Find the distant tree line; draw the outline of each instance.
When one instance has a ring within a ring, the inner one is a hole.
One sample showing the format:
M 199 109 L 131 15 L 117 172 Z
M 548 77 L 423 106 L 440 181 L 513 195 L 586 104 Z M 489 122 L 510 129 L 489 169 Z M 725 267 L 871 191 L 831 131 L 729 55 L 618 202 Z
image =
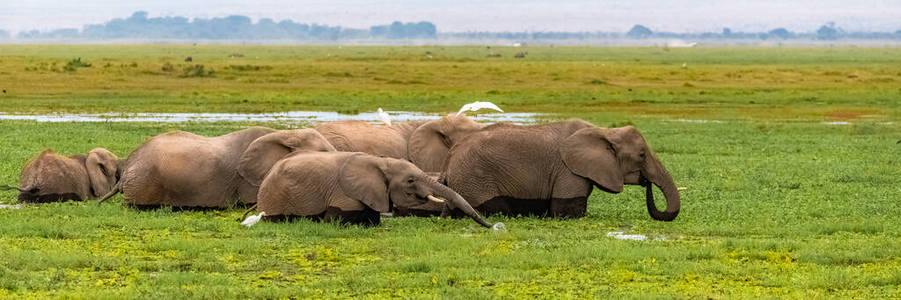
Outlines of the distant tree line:
M 278 39 L 333 40 L 349 38 L 368 38 L 372 37 L 394 39 L 417 38 L 435 38 L 437 33 L 434 25 L 428 22 L 404 23 L 397 21 L 389 25 L 374 26 L 369 29 L 344 28 L 337 26 L 297 23 L 291 20 L 284 20 L 277 22 L 268 18 L 261 19 L 254 24 L 248 16 L 236 15 L 211 19 L 197 18 L 190 20 L 184 17 L 166 17 L 148 18 L 147 12 L 139 11 L 125 19 L 117 18 L 103 24 L 86 25 L 82 31 L 71 28 L 61 29 L 44 32 L 35 30 L 18 33 L 17 38 L 63 38 L 74 39 L 78 38 L 99 39 L 132 38 L 199 39 Z
M 833 40 L 845 38 L 854 39 L 901 39 L 901 30 L 893 32 L 847 32 L 830 23 L 822 26 L 815 32 L 793 32 L 781 27 L 764 32 L 735 32 L 728 28 L 723 28 L 721 32 L 687 33 L 657 32 L 643 25 L 635 25 L 628 31 L 624 33 L 608 32 L 470 32 L 441 34 L 444 36 L 456 38 L 485 39 L 534 40 L 541 39 L 546 40 L 561 39 L 576 40 L 623 38 L 637 39 L 658 38 L 695 40 L 704 39 L 757 39 L 766 40 L 771 39 L 778 40 L 799 39 L 822 40 Z
M 365 39 L 369 38 L 388 39 L 434 39 L 438 37 L 436 26 L 430 22 L 404 23 L 397 21 L 387 25 L 372 26 L 368 29 L 357 29 L 315 24 L 297 23 L 291 20 L 274 21 L 268 18 L 261 19 L 254 23 L 248 16 L 236 15 L 212 19 L 197 18 L 190 20 L 185 17 L 165 17 L 149 18 L 147 12 L 139 11 L 124 19 L 118 18 L 102 24 L 86 25 L 82 30 L 67 28 L 43 32 L 35 30 L 20 32 L 15 37 L 22 39 L 114 39 L 118 38 L 141 39 L 153 38 L 168 39 L 277 39 L 314 40 Z M 720 32 L 686 33 L 659 32 L 642 25 L 635 25 L 626 33 L 612 32 L 479 32 L 443 33 L 441 37 L 468 39 L 544 40 L 580 40 L 622 38 L 640 39 L 653 38 L 688 39 L 746 39 L 777 40 L 800 39 L 816 40 L 857 39 L 901 39 L 901 30 L 893 32 L 847 32 L 829 22 L 814 32 L 793 32 L 781 27 L 764 32 L 735 32 L 725 27 Z M 0 39 L 7 39 L 13 36 L 8 32 L 0 29 Z

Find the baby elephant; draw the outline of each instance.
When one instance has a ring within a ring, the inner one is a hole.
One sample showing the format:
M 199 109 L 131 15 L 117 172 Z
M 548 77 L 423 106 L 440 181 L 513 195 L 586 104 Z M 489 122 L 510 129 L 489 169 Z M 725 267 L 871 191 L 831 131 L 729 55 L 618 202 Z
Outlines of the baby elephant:
M 40 203 L 73 200 L 80 201 L 100 197 L 107 193 L 117 184 L 120 174 L 118 166 L 119 160 L 116 155 L 103 148 L 95 148 L 86 155 L 75 155 L 67 157 L 55 153 L 51 150 L 46 150 L 26 165 L 21 173 L 19 187 L 7 187 L 3 189 L 17 189 L 19 193 L 19 202 Z
M 258 196 L 258 211 L 264 212 L 266 220 L 281 220 L 295 216 L 303 216 L 325 221 L 340 220 L 347 223 L 366 225 L 379 225 L 380 213 L 390 211 L 394 208 L 412 207 L 431 201 L 445 201 L 450 208 L 458 208 L 484 227 L 490 227 L 460 195 L 435 180 L 408 161 L 393 158 L 379 157 L 357 152 L 309 152 L 292 154 L 276 163 L 262 182 Z

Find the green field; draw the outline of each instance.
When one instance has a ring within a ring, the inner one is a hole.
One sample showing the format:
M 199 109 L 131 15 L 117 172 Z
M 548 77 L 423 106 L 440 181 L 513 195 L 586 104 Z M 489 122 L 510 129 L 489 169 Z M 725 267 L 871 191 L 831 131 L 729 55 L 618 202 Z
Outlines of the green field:
M 25 206 L 17 210 L 0 208 L 0 297 L 67 298 L 310 298 L 385 297 L 420 298 L 636 298 L 901 298 L 901 187 L 901 144 L 901 48 L 600 48 L 528 47 L 526 59 L 512 58 L 521 49 L 473 47 L 288 47 L 181 45 L 98 46 L 0 45 L 0 112 L 12 113 L 91 112 L 268 112 L 294 110 L 319 110 L 352 113 L 377 109 L 448 112 L 475 100 L 495 102 L 509 112 L 552 112 L 554 118 L 580 117 L 602 126 L 636 125 L 683 190 L 681 215 L 672 223 L 652 221 L 644 207 L 643 189 L 629 186 L 618 196 L 597 191 L 590 197 L 587 217 L 575 220 L 489 217 L 489 222 L 505 222 L 508 233 L 487 232 L 468 219 L 390 218 L 377 228 L 348 227 L 304 221 L 284 224 L 261 223 L 249 229 L 237 225 L 242 209 L 206 212 L 138 211 L 121 206 L 121 196 L 99 208 L 94 201 Z M 0 120 L 0 185 L 15 183 L 24 161 L 48 147 L 65 154 L 81 153 L 103 146 L 123 158 L 146 138 L 175 128 L 213 136 L 254 124 L 283 128 L 294 124 L 206 123 L 46 123 Z M 668 241 L 629 241 L 606 236 L 611 230 L 664 238 Z M 0 203 L 14 203 L 16 193 L 0 192 Z M 91 67 L 65 66 L 78 57 Z

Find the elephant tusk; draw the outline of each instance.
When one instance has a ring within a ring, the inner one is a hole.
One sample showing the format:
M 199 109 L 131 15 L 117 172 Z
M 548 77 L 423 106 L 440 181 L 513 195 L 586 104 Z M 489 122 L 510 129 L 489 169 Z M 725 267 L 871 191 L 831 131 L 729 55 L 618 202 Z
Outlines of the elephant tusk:
M 431 201 L 439 203 L 445 203 L 445 200 L 443 199 L 438 198 L 433 196 L 434 195 L 428 195 L 427 198 Z

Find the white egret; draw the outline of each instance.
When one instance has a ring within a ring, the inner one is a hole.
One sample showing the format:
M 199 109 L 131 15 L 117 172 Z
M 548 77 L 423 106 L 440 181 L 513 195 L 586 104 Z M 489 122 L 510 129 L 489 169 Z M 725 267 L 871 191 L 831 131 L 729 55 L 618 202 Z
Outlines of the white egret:
M 389 115 L 382 110 L 382 108 L 378 108 L 377 113 L 379 117 L 387 126 L 391 126 L 391 119 L 390 115 Z
M 264 216 L 266 212 L 262 212 L 256 215 L 252 215 L 246 218 L 241 224 L 249 228 L 261 220 L 262 216 Z
M 476 101 L 477 102 L 470 103 L 463 106 L 456 115 L 458 116 L 465 111 L 471 111 L 475 112 L 481 109 L 491 109 L 499 111 L 504 113 L 504 111 L 494 104 L 490 102 L 486 102 Z

